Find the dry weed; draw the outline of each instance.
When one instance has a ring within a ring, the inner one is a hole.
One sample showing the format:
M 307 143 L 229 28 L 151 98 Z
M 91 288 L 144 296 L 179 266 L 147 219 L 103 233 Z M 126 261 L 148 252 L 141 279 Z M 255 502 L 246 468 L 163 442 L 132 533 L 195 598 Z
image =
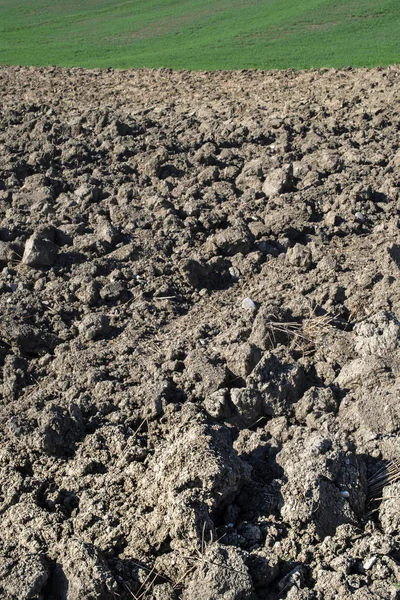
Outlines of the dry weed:
M 276 345 L 276 337 L 278 333 L 286 335 L 290 342 L 290 348 L 301 352 L 306 355 L 313 353 L 323 337 L 332 326 L 334 319 L 333 315 L 327 314 L 318 317 L 313 313 L 301 322 L 292 321 L 284 322 L 275 321 L 271 318 L 267 323 L 267 327 L 269 331 L 271 345 Z
M 394 483 L 400 480 L 400 459 L 393 459 L 382 467 L 372 476 L 368 480 L 368 486 L 367 505 L 370 509 L 366 516 L 370 516 L 380 508 L 374 508 L 374 504 L 381 501 L 390 499 L 392 497 L 387 497 L 383 498 L 382 494 L 385 487 Z

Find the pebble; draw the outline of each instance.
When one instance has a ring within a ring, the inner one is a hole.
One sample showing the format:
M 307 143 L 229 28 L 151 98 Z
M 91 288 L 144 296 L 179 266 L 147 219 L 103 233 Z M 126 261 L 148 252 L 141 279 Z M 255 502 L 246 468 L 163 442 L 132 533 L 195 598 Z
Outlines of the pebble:
M 366 222 L 366 218 L 364 214 L 360 212 L 356 212 L 354 216 L 355 220 L 359 222 L 360 223 L 364 223 Z
M 367 571 L 368 570 L 375 564 L 377 560 L 377 556 L 372 556 L 363 564 L 363 568 Z
M 250 311 L 256 311 L 256 306 L 254 302 L 251 298 L 247 297 L 242 301 L 241 306 L 244 309 Z
M 230 267 L 229 269 L 229 273 L 232 279 L 234 280 L 238 280 L 240 276 L 240 271 L 235 267 Z

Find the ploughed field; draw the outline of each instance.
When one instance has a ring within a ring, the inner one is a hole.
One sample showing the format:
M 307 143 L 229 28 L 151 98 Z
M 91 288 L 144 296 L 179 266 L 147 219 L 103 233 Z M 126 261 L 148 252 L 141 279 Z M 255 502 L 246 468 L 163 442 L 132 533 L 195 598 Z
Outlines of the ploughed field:
M 0 68 L 0 403 L 0 597 L 5 600 L 51 599 L 260 600 L 396 599 L 399 574 L 400 484 L 396 481 L 400 442 L 400 241 L 399 218 L 400 182 L 399 116 L 400 68 L 391 69 L 293 72 L 173 72 L 165 70 L 107 71 L 19 68 Z

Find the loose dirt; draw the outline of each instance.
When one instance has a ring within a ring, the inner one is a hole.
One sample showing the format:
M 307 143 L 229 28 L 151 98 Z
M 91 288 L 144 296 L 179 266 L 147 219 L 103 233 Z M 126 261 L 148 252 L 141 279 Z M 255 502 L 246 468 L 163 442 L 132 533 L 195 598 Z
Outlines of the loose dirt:
M 400 522 L 399 468 L 390 462 L 400 454 L 400 217 L 400 67 L 386 69 L 295 72 L 245 72 L 97 71 L 0 67 L 0 359 L 2 375 L 0 413 L 0 597 L 5 600 L 147 600 L 306 600 L 398 598 Z

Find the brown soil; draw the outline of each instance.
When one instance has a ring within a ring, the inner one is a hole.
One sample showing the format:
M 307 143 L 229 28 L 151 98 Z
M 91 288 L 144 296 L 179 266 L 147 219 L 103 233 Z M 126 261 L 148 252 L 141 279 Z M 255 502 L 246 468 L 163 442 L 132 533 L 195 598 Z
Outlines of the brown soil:
M 400 232 L 399 227 L 400 175 L 400 67 L 376 70 L 211 73 L 0 68 L 0 361 L 2 369 L 0 416 L 0 597 L 5 600 L 130 600 L 270 600 L 389 599 L 398 596 L 400 523 L 400 486 L 394 479 L 398 469 L 386 465 L 400 454 Z

